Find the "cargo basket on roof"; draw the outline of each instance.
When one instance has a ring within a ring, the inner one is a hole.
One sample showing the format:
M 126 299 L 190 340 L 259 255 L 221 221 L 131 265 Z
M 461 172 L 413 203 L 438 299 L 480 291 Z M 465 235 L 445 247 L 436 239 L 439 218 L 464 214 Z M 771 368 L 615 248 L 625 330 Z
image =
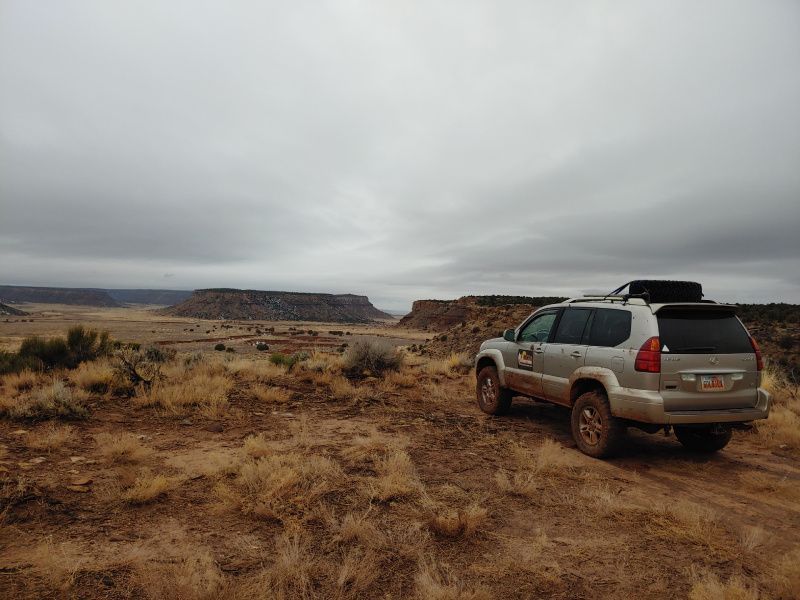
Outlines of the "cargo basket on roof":
M 703 295 L 701 283 L 687 281 L 657 280 L 633 280 L 614 290 L 609 296 L 618 294 L 627 287 L 628 291 L 627 298 L 634 297 L 642 298 L 649 303 L 696 302 L 702 302 Z

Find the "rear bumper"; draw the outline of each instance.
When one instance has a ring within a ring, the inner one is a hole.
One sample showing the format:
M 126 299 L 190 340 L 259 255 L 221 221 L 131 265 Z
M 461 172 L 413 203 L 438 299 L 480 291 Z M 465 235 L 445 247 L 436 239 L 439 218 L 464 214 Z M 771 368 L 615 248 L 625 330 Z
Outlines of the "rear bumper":
M 618 417 L 646 423 L 661 424 L 682 424 L 727 423 L 745 422 L 768 418 L 771 402 L 771 395 L 762 388 L 758 388 L 758 399 L 755 407 L 719 410 L 678 411 L 666 412 L 663 405 L 663 399 L 659 393 L 653 391 L 633 390 L 626 387 L 607 390 L 612 413 Z

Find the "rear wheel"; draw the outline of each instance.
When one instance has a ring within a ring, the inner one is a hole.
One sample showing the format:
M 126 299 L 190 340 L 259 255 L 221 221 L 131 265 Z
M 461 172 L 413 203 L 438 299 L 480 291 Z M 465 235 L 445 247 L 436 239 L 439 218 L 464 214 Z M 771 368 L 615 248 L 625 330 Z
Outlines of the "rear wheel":
M 578 397 L 573 406 L 571 418 L 572 435 L 578 447 L 583 453 L 596 458 L 604 458 L 612 455 L 618 451 L 625 434 L 625 427 L 621 421 L 612 416 L 608 401 L 604 394 L 595 391 L 585 393 Z
M 501 415 L 507 413 L 511 405 L 512 399 L 512 394 L 511 390 L 501 387 L 496 367 L 488 366 L 480 370 L 477 377 L 477 401 L 482 411 L 491 415 Z
M 674 430 L 676 437 L 685 448 L 693 452 L 708 453 L 712 453 L 722 449 L 730 442 L 732 435 L 732 431 L 728 428 L 718 430 L 708 427 L 687 427 L 675 426 Z

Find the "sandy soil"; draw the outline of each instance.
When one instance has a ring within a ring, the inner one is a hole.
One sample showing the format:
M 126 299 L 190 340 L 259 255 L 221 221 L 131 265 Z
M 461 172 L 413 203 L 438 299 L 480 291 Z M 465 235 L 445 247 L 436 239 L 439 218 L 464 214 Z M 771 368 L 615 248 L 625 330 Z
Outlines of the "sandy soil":
M 486 418 L 475 405 L 472 374 L 426 370 L 423 358 L 413 358 L 404 383 L 388 384 L 378 379 L 360 382 L 353 397 L 334 399 L 328 374 L 300 370 L 274 377 L 269 384 L 289 391 L 287 402 L 267 403 L 254 397 L 254 386 L 267 385 L 232 371 L 228 410 L 219 418 L 205 418 L 198 412 L 172 416 L 112 396 L 92 397 L 90 419 L 71 422 L 69 439 L 48 451 L 29 447 L 50 424 L 0 420 L 1 465 L 0 596 L 10 598 L 312 597 L 567 598 L 676 598 L 708 589 L 742 586 L 753 597 L 793 597 L 785 578 L 797 577 L 797 568 L 776 565 L 800 547 L 800 459 L 795 451 L 773 446 L 757 432 L 737 432 L 728 448 L 712 457 L 688 454 L 674 438 L 631 431 L 623 455 L 604 462 L 580 455 L 570 437 L 566 409 L 520 399 L 506 418 Z M 282 518 L 266 517 L 226 504 L 220 486 L 235 485 L 247 438 L 258 434 L 274 456 L 324 457 L 342 471 L 315 500 L 294 497 Z M 413 464 L 412 491 L 383 500 L 367 492 L 381 477 L 380 459 L 389 448 L 407 453 Z M 120 491 L 141 470 L 162 474 L 172 482 L 167 492 L 139 506 L 120 501 Z M 150 453 L 128 465 L 108 460 L 98 441 L 103 435 L 133 434 Z M 345 540 L 339 526 L 347 515 L 362 515 L 374 530 L 371 539 Z M 474 526 L 450 531 L 435 518 L 468 510 L 477 506 Z M 158 339 L 182 338 L 184 321 L 146 321 Z M 289 568 L 282 562 L 289 533 L 301 541 Z M 102 315 L 108 329 L 127 332 L 131 319 Z M 342 575 L 350 556 L 361 566 L 360 579 Z M 376 447 L 364 456 L 353 454 L 368 439 Z M 55 324 L 35 318 L 44 333 Z M 1 330 L 6 341 L 18 333 Z

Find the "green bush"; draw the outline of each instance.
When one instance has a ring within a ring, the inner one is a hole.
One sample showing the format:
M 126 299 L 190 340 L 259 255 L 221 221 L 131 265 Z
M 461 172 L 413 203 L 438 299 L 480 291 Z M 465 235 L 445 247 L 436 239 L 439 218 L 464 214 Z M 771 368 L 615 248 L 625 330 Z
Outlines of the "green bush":
M 270 355 L 270 361 L 272 364 L 285 366 L 290 369 L 300 362 L 308 359 L 309 355 L 305 352 L 300 352 L 289 355 L 277 352 Z
M 214 350 L 217 351 L 225 351 L 226 347 L 223 343 L 218 343 L 214 346 Z
M 28 369 L 34 371 L 42 369 L 42 365 L 40 360 L 33 357 L 23 357 L 16 353 L 12 352 L 0 351 L 0 375 L 15 373 Z
M 76 368 L 81 362 L 89 361 L 110 354 L 114 345 L 110 340 L 108 332 L 99 332 L 79 325 L 69 329 L 66 338 L 59 337 L 46 339 L 38 336 L 29 336 L 23 339 L 20 349 L 14 354 L 5 352 L 0 355 L 0 373 L 18 372 L 24 369 L 40 370 L 48 370 L 56 368 Z
M 70 358 L 74 363 L 74 367 L 81 362 L 93 360 L 101 356 L 105 356 L 111 353 L 112 346 L 108 331 L 98 332 L 97 330 L 87 329 L 80 325 L 68 329 L 67 333 L 66 344 Z
M 358 377 L 366 375 L 382 375 L 385 371 L 399 370 L 403 362 L 403 355 L 393 346 L 387 342 L 380 340 L 359 339 L 352 344 L 345 353 L 342 360 L 342 368 L 349 376 Z
M 269 345 L 263 342 L 257 342 L 255 348 L 259 351 L 265 351 L 269 350 Z

